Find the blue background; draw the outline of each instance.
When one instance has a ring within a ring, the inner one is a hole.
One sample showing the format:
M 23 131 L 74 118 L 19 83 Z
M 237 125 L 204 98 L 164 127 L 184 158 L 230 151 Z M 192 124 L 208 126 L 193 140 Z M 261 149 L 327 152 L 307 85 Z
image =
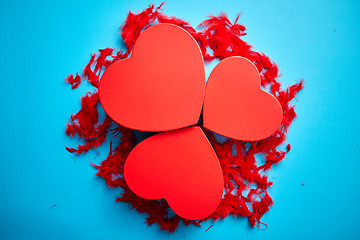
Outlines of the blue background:
M 120 191 L 107 188 L 102 180 L 95 176 L 96 170 L 90 166 L 90 162 L 99 163 L 108 153 L 108 143 L 99 149 L 99 154 L 92 152 L 84 156 L 76 157 L 65 151 L 64 145 L 76 146 L 78 142 L 64 135 L 65 126 L 71 113 L 78 111 L 80 107 L 79 99 L 90 86 L 83 85 L 74 92 L 63 81 L 67 75 L 81 70 L 88 61 L 91 53 L 106 47 L 120 47 L 119 25 L 124 21 L 128 11 L 143 10 L 151 2 L 145 1 L 63 1 L 2 1 L 0 5 L 0 79 L 1 83 L 0 104 L 0 131 L 2 136 L 0 142 L 0 239 L 217 239 L 221 238 L 234 239 L 359 239 L 359 166 L 359 103 L 360 5 L 358 1 L 303 0 L 299 1 L 273 0 L 235 1 L 168 1 L 164 7 L 166 14 L 183 18 L 196 27 L 209 13 L 216 14 L 224 10 L 233 22 L 239 12 L 243 13 L 239 21 L 248 28 L 245 40 L 252 44 L 255 50 L 263 52 L 278 64 L 283 74 L 281 80 L 287 86 L 302 78 L 306 78 L 306 86 L 295 101 L 298 117 L 288 132 L 288 141 L 294 147 L 285 160 L 270 173 L 275 184 L 270 193 L 276 203 L 263 219 L 269 226 L 268 230 L 251 229 L 246 218 L 235 219 L 231 218 L 216 223 L 209 231 L 204 232 L 213 222 L 206 222 L 202 228 L 181 226 L 173 235 L 159 231 L 158 226 L 148 227 L 144 222 L 144 218 L 126 205 L 114 201 Z M 207 67 L 207 76 L 211 70 L 213 64 Z

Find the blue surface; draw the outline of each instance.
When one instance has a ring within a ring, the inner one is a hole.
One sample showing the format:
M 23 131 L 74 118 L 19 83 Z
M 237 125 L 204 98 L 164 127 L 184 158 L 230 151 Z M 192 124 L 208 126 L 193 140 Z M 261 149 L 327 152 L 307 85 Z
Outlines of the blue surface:
M 174 234 L 160 232 L 157 226 L 149 227 L 144 224 L 144 218 L 126 205 L 114 201 L 119 192 L 106 187 L 102 180 L 94 176 L 96 171 L 90 165 L 90 161 L 97 163 L 108 153 L 108 144 L 99 149 L 99 156 L 94 152 L 75 158 L 64 149 L 65 145 L 75 146 L 78 142 L 65 136 L 64 131 L 69 115 L 80 108 L 79 98 L 89 88 L 85 85 L 73 92 L 64 82 L 64 76 L 81 70 L 89 59 L 90 53 L 105 47 L 120 47 L 118 28 L 129 10 L 136 11 L 147 7 L 148 1 L 63 1 L 3 1 L 0 5 L 0 75 L 2 91 L 0 95 L 1 131 L 0 218 L 0 239 L 217 239 L 221 238 L 234 239 L 359 239 L 359 176 L 359 92 L 360 16 L 360 5 L 358 1 L 287 1 L 283 0 L 229 1 L 181 1 L 169 0 L 165 6 L 165 13 L 183 18 L 196 26 L 210 13 L 226 12 L 233 21 L 239 11 L 243 13 L 240 22 L 246 25 L 248 34 L 245 38 L 257 50 L 265 53 L 278 64 L 283 73 L 282 82 L 286 85 L 292 84 L 301 78 L 306 78 L 306 87 L 295 102 L 298 117 L 289 131 L 288 141 L 293 147 L 286 160 L 272 171 L 271 176 L 276 176 L 271 193 L 276 205 L 262 218 L 269 226 L 268 230 L 262 231 L 250 228 L 247 219 L 228 219 L 216 223 L 209 231 L 204 232 L 212 223 L 207 221 L 202 228 L 181 226 Z M 207 75 L 211 70 L 211 65 L 207 69 Z

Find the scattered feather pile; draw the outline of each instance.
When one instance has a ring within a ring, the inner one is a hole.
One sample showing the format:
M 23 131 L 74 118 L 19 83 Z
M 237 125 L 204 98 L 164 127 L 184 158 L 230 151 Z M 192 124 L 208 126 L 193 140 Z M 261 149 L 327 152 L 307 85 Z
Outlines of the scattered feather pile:
M 246 35 L 244 26 L 238 23 L 239 15 L 234 23 L 230 22 L 225 13 L 222 13 L 218 16 L 210 16 L 195 29 L 188 23 L 175 17 L 166 16 L 162 11 L 162 4 L 156 8 L 152 5 L 137 14 L 129 12 L 125 22 L 120 28 L 120 34 L 126 45 L 126 51 L 116 50 L 112 48 L 101 49 L 97 54 L 92 54 L 89 63 L 85 66 L 81 75 L 70 75 L 65 79 L 75 89 L 84 81 L 88 81 L 94 88 L 93 92 L 86 93 L 81 100 L 82 108 L 75 114 L 71 115 L 70 120 L 66 127 L 66 134 L 72 137 L 78 137 L 84 142 L 75 148 L 66 147 L 70 153 L 82 154 L 103 144 L 110 135 L 122 139 L 117 146 L 110 145 L 110 151 L 108 157 L 98 166 L 94 165 L 98 170 L 97 175 L 105 179 L 108 186 L 112 188 L 121 188 L 123 193 L 117 200 L 128 204 L 139 212 L 144 214 L 149 225 L 157 223 L 161 229 L 172 232 L 176 230 L 181 221 L 186 225 L 194 224 L 200 226 L 201 222 L 211 219 L 216 220 L 225 218 L 229 215 L 235 217 L 247 217 L 252 227 L 260 227 L 262 217 L 274 203 L 267 192 L 273 183 L 268 180 L 267 171 L 284 159 L 286 153 L 290 152 L 290 143 L 284 151 L 278 149 L 286 141 L 286 131 L 296 116 L 294 106 L 289 103 L 303 87 L 303 80 L 287 88 L 283 88 L 278 80 L 279 74 L 277 65 L 264 54 L 253 51 L 251 46 L 240 37 Z M 217 154 L 223 171 L 225 193 L 217 210 L 207 218 L 200 221 L 187 220 L 173 214 L 165 200 L 146 200 L 135 195 L 128 187 L 123 177 L 123 167 L 127 156 L 134 146 L 134 138 L 132 130 L 118 125 L 107 116 L 103 122 L 99 122 L 99 114 L 97 109 L 99 102 L 97 90 L 100 78 L 105 69 L 113 63 L 129 56 L 136 40 L 144 29 L 156 23 L 170 23 L 180 26 L 191 34 L 199 44 L 206 63 L 216 59 L 220 60 L 232 56 L 241 56 L 247 58 L 255 64 L 260 73 L 262 87 L 269 90 L 279 101 L 283 109 L 283 120 L 281 126 L 274 135 L 264 140 L 251 142 L 228 139 L 224 142 L 219 143 L 212 132 L 203 129 Z M 266 157 L 264 163 L 258 163 L 255 158 L 255 154 L 262 154 Z

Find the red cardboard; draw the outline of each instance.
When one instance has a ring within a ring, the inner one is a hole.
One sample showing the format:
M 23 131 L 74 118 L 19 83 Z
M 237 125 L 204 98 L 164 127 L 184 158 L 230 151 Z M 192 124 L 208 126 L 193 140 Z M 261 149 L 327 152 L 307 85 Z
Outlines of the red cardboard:
M 206 89 L 203 112 L 203 123 L 204 127 L 222 135 L 235 139 L 247 141 L 261 140 L 270 136 L 279 128 L 283 117 L 283 112 L 280 104 L 274 96 L 260 88 L 260 75 L 255 65 L 245 58 L 236 56 L 227 58 L 219 63 L 213 70 L 206 85 Z
M 126 127 L 137 130 L 158 132 L 172 130 L 196 124 L 199 118 L 203 102 L 205 87 L 205 74 L 203 58 L 199 46 L 190 34 L 180 27 L 170 24 L 157 24 L 146 29 L 137 39 L 131 57 L 117 62 L 108 67 L 100 80 L 99 95 L 102 106 L 108 115 L 116 122 Z
M 173 211 L 178 215 L 186 219 L 195 220 L 205 218 L 215 211 L 221 201 L 223 190 L 223 177 L 221 167 L 214 151 L 200 127 L 195 126 L 183 129 L 160 133 L 148 138 L 141 142 L 130 152 L 125 163 L 124 170 L 124 177 L 126 182 L 132 191 L 137 195 L 146 199 L 158 199 L 165 198 Z

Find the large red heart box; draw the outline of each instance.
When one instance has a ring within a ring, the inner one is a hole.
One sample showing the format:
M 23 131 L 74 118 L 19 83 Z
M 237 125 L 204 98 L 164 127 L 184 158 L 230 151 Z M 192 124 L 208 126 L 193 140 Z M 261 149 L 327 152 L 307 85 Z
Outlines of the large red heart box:
M 242 57 L 235 56 L 227 58 L 218 64 L 211 73 L 207 83 L 203 111 L 203 123 L 204 127 L 227 137 L 240 140 L 249 141 L 261 140 L 270 136 L 278 129 L 282 121 L 283 116 L 283 112 L 280 104 L 274 96 L 260 88 L 260 76 L 256 66 L 247 59 Z
M 169 24 L 157 24 L 146 29 L 137 39 L 131 57 L 117 62 L 108 67 L 101 78 L 99 89 L 100 101 L 107 114 L 116 122 L 126 127 L 137 130 L 156 132 L 172 130 L 193 125 L 197 123 L 201 112 L 205 89 L 205 73 L 202 53 L 195 39 L 185 30 L 175 25 Z
M 223 178 L 221 166 L 213 149 L 200 127 L 191 127 L 183 129 L 161 133 L 152 136 L 139 143 L 129 154 L 125 163 L 124 170 L 124 177 L 126 182 L 132 191 L 137 195 L 146 199 L 158 199 L 165 198 L 173 211 L 178 215 L 184 218 L 194 220 L 205 218 L 215 211 L 221 201 L 223 190 Z

